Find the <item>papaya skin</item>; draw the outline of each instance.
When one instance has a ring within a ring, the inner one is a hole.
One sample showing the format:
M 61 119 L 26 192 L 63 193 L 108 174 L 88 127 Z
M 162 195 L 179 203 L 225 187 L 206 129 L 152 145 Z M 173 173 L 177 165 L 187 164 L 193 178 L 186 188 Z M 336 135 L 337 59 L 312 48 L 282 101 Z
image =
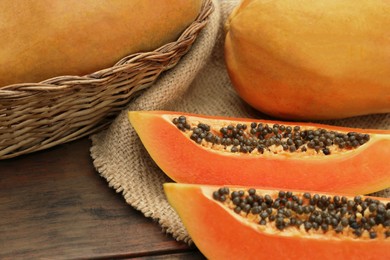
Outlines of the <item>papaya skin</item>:
M 389 241 L 384 239 L 368 240 L 336 238 L 329 235 L 319 237 L 292 235 L 283 235 L 276 231 L 272 234 L 263 232 L 254 225 L 239 218 L 233 213 L 229 212 L 219 203 L 212 198 L 212 191 L 218 188 L 214 186 L 171 183 L 164 183 L 164 190 L 170 204 L 178 214 L 194 243 L 205 256 L 210 259 L 317 259 L 390 259 Z M 379 198 L 384 201 L 390 201 L 387 199 Z
M 381 190 L 390 187 L 390 166 L 387 162 L 390 157 L 390 138 L 389 131 L 383 130 L 366 130 L 362 132 L 370 134 L 370 141 L 353 150 L 325 156 L 305 156 L 301 154 L 294 153 L 262 155 L 256 155 L 240 153 L 221 152 L 198 145 L 175 126 L 168 118 L 183 115 L 193 120 L 206 121 L 212 125 L 213 120 L 217 122 L 260 122 L 272 124 L 282 122 L 239 118 L 228 118 L 167 111 L 129 111 L 129 119 L 151 157 L 161 169 L 174 181 L 182 183 L 228 185 L 250 185 L 296 189 L 301 189 L 365 194 Z M 307 123 L 293 123 L 294 125 L 307 126 L 316 126 L 337 131 L 353 131 L 358 132 L 363 130 Z M 287 125 L 287 121 L 282 123 Z
M 111 1 L 97 0 L 78 1 L 74 0 L 63 1 L 55 0 L 28 1 L 24 0 L 0 1 L 0 32 L 0 86 L 18 83 L 34 83 L 54 77 L 65 75 L 77 75 L 81 76 L 112 66 L 124 56 L 139 52 L 150 51 L 177 39 L 184 30 L 193 22 L 200 11 L 202 0 L 131 0 L 115 0 Z
M 390 34 L 386 28 L 390 28 L 390 3 L 385 0 L 368 0 L 356 2 L 352 0 L 311 1 L 301 0 L 296 1 L 280 0 L 273 1 L 257 0 L 244 0 L 232 12 L 226 24 L 225 59 L 227 70 L 233 85 L 239 96 L 250 105 L 260 111 L 278 118 L 301 120 L 313 120 L 336 119 L 370 114 L 390 112 Z

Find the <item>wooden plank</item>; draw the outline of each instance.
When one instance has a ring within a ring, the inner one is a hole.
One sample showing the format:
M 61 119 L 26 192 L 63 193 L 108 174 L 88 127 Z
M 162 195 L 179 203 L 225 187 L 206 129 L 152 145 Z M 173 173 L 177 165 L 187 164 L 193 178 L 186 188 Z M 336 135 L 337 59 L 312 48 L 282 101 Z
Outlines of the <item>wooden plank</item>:
M 109 188 L 106 181 L 94 169 L 89 153 L 90 141 L 86 138 L 43 151 L 12 159 L 0 161 L 0 259 L 11 258 L 60 258 L 67 259 L 74 258 L 129 257 L 154 255 L 185 252 L 194 252 L 195 256 L 200 253 L 193 247 L 189 247 L 185 244 L 177 242 L 169 236 L 163 233 L 158 224 L 147 218 L 127 204 L 121 195 Z
M 187 252 L 173 253 L 152 256 L 148 256 L 142 257 L 133 258 L 131 259 L 138 260 L 204 260 L 206 259 L 200 252 L 195 250 L 196 251 L 191 252 Z

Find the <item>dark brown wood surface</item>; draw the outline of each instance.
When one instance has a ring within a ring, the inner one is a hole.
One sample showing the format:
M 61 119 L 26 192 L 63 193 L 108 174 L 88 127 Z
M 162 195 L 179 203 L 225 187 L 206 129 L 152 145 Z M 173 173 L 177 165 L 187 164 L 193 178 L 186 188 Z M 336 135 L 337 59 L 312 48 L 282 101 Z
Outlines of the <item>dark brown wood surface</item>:
M 43 151 L 6 160 L 0 161 L 0 259 L 57 259 L 126 258 L 149 259 L 205 259 L 196 248 L 176 241 L 170 236 L 163 233 L 159 225 L 128 205 L 120 194 L 109 188 L 105 179 L 100 177 L 93 166 L 89 151 L 91 143 L 88 137 L 80 140 L 65 144 Z

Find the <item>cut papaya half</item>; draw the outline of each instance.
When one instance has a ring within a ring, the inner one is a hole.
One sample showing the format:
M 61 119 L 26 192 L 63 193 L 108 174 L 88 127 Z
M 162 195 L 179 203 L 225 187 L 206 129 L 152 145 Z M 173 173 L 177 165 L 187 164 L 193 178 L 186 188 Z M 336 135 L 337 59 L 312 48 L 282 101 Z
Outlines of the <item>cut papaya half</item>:
M 271 121 L 252 119 L 217 117 L 165 111 L 133 111 L 128 113 L 130 121 L 153 160 L 172 180 L 182 183 L 228 185 L 250 185 L 296 189 L 343 192 L 365 194 L 381 190 L 390 187 L 390 165 L 387 161 L 390 157 L 390 131 L 382 130 L 359 129 L 307 123 Z
M 244 187 L 232 186 L 222 186 L 170 183 L 164 183 L 164 190 L 168 200 L 181 219 L 190 237 L 202 253 L 209 259 L 366 259 L 390 259 L 390 199 L 372 197 L 356 195 L 352 196 L 337 194 Z

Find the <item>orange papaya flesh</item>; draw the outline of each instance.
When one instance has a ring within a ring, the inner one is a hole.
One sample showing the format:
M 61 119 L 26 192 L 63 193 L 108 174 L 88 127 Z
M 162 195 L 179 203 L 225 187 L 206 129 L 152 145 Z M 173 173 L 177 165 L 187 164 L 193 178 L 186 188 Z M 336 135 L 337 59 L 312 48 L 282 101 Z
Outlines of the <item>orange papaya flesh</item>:
M 169 183 L 164 183 L 164 190 L 169 202 L 178 214 L 196 246 L 209 259 L 313 259 L 317 258 L 322 259 L 390 259 L 390 199 L 361 196 L 352 196 L 337 194 L 297 191 L 292 191 L 232 186 L 223 186 Z M 250 207 L 245 211 L 235 211 L 237 199 Z M 304 208 L 312 208 L 302 213 L 298 213 L 296 204 Z
M 390 156 L 390 138 L 389 131 L 382 130 L 356 129 L 306 123 L 294 123 L 238 118 L 231 118 L 199 115 L 167 111 L 130 111 L 129 116 L 130 121 L 151 157 L 162 170 L 174 181 L 182 183 L 228 185 L 255 185 L 284 188 L 342 192 L 365 194 L 384 189 L 390 186 L 390 165 L 386 162 Z M 269 147 L 270 151 L 264 148 L 264 154 L 257 151 L 247 152 L 231 152 L 231 148 L 225 149 L 223 145 L 212 145 L 205 143 L 199 144 L 191 138 L 191 131 L 182 131 L 173 123 L 174 119 L 184 115 L 189 124 L 197 124 L 201 122 L 210 126 L 210 131 L 216 133 L 223 126 L 242 124 L 249 124 L 253 122 L 271 125 L 276 124 L 288 126 L 294 126 L 299 125 L 301 129 L 325 129 L 341 133 L 355 132 L 369 134 L 369 140 L 358 147 L 339 149 L 337 145 L 328 146 L 330 154 L 326 155 L 321 151 L 317 152 L 313 149 L 307 148 L 307 152 L 302 152 L 300 147 L 295 152 L 285 151 L 279 147 L 275 148 Z

